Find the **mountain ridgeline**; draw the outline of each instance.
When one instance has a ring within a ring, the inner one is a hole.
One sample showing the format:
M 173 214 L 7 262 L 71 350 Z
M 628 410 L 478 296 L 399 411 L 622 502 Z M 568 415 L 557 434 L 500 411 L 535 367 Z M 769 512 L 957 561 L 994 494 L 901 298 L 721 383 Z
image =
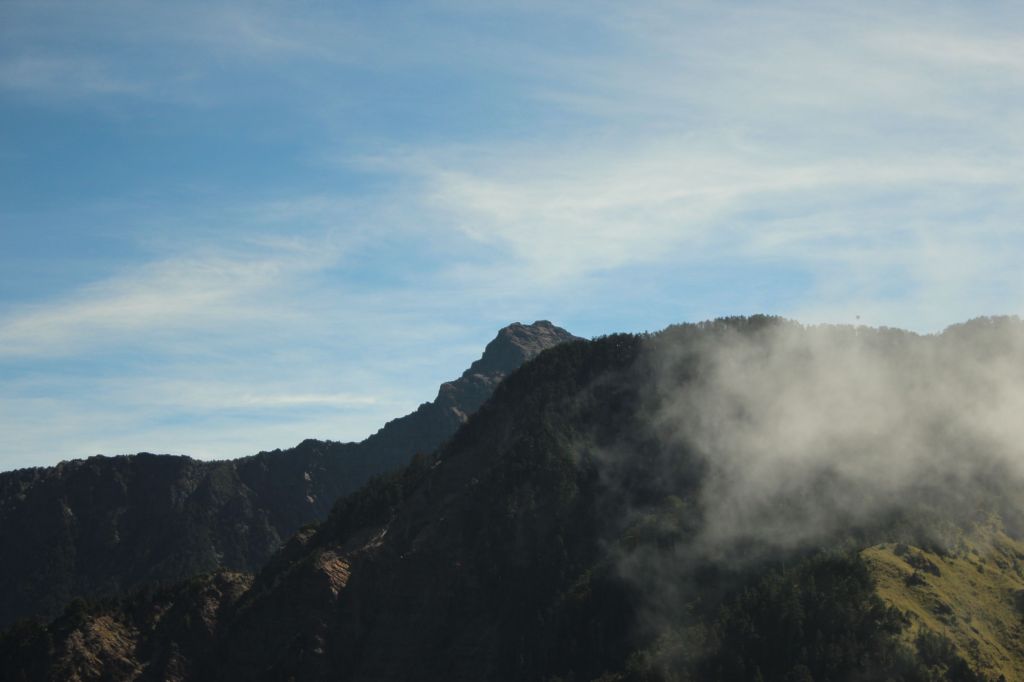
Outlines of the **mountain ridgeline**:
M 1024 323 L 1015 318 L 982 318 L 927 337 L 894 329 L 813 327 L 762 316 L 675 326 L 653 335 L 617 335 L 559 345 L 521 366 L 440 448 L 338 500 L 322 523 L 301 528 L 254 576 L 221 570 L 115 599 L 74 603 L 48 626 L 24 622 L 0 637 L 0 678 L 14 680 L 538 680 L 546 681 L 773 680 L 995 681 L 1024 679 L 1024 419 Z
M 0 628 L 24 617 L 53 618 L 74 598 L 116 595 L 147 584 L 179 580 L 220 568 L 246 572 L 257 571 L 283 542 L 305 524 L 323 519 L 339 497 L 354 491 L 373 475 L 404 467 L 416 453 L 430 453 L 450 437 L 489 396 L 504 377 L 543 350 L 576 337 L 544 320 L 531 325 L 513 324 L 501 330 L 460 378 L 442 385 L 435 400 L 421 405 L 415 412 L 391 421 L 360 444 L 307 440 L 295 447 L 229 461 L 200 461 L 181 456 L 143 454 L 70 461 L 52 467 L 17 470 L 0 475 Z

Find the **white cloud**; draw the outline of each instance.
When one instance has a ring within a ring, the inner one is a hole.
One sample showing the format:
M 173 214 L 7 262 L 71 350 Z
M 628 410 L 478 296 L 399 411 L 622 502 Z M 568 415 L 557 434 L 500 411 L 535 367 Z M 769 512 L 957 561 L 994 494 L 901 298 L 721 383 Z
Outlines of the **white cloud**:
M 99 60 L 92 59 L 28 56 L 22 56 L 0 62 L 0 89 L 20 90 L 35 93 L 47 93 L 58 92 L 65 97 L 79 95 L 139 94 L 145 89 L 143 85 L 116 75 L 108 65 Z
M 314 121 L 303 140 L 320 138 L 323 165 L 303 166 L 312 193 L 238 198 L 240 208 L 225 210 L 233 239 L 250 228 L 277 236 L 253 238 L 244 250 L 200 247 L 163 236 L 155 259 L 40 305 L 6 308 L 0 319 L 0 361 L 29 363 L 135 350 L 165 364 L 199 350 L 211 363 L 180 377 L 197 390 L 122 368 L 113 372 L 128 388 L 118 406 L 149 394 L 153 411 L 192 403 L 216 410 L 327 409 L 399 414 L 431 391 L 465 361 L 450 349 L 473 347 L 465 335 L 526 317 L 551 317 L 563 323 L 569 310 L 598 332 L 614 330 L 623 316 L 643 315 L 648 295 L 662 306 L 651 317 L 752 312 L 776 295 L 772 278 L 807 278 L 772 311 L 814 320 L 849 319 L 929 330 L 981 313 L 1020 312 L 1024 289 L 1017 274 L 1024 212 L 1022 52 L 996 10 L 971 5 L 783 3 L 769 5 L 665 2 L 621 3 L 441 3 L 360 13 L 271 3 L 5 3 L 0 10 L 0 88 L 107 97 L 129 94 L 201 103 L 244 99 L 294 121 Z M 689 269 L 737 273 L 725 293 L 680 288 Z M 395 103 L 426 82 L 453 86 L 408 103 L 406 116 Z M 164 206 L 156 221 L 173 227 L 189 209 Z M 353 122 L 380 108 L 380 126 Z M 774 268 L 767 276 L 745 278 L 766 264 Z M 258 132 L 281 142 L 273 123 Z M 213 107 L 201 120 L 221 124 Z M 282 155 L 282 175 L 296 169 Z M 318 383 L 317 373 L 345 379 Z
M 181 336 L 193 331 L 230 332 L 234 325 L 261 321 L 283 324 L 295 315 L 280 294 L 292 286 L 295 279 L 333 264 L 336 255 L 325 249 L 312 259 L 307 251 L 292 252 L 279 250 L 246 255 L 213 252 L 184 255 L 130 267 L 110 278 L 87 286 L 61 300 L 16 309 L 0 319 L 0 357 L 72 354 L 80 353 L 98 344 L 108 347 L 137 345 L 140 341 L 168 331 Z
M 296 12 L 294 6 L 274 3 L 247 5 L 228 2 L 187 2 L 165 3 L 152 1 L 87 3 L 8 0 L 0 6 L 0 90 L 50 97 L 57 101 L 89 95 L 102 102 L 117 94 L 202 107 L 226 100 L 226 93 L 256 78 L 264 82 L 301 75 L 282 67 L 310 62 L 333 65 L 359 63 L 359 53 L 371 48 L 364 39 L 365 33 L 350 25 L 342 13 L 326 8 L 307 8 L 306 12 Z
M 991 165 L 934 154 L 907 159 L 816 159 L 804 162 L 778 158 L 768 149 L 757 151 L 727 144 L 685 140 L 667 142 L 656 148 L 600 153 L 551 148 L 532 157 L 517 150 L 492 166 L 471 162 L 459 169 L 424 170 L 426 199 L 471 240 L 497 245 L 531 279 L 553 286 L 569 286 L 588 275 L 616 268 L 675 259 L 682 263 L 696 259 L 768 257 L 803 262 L 835 262 L 857 257 L 882 264 L 904 257 L 907 268 L 920 264 L 922 240 L 939 241 L 962 234 L 964 224 L 945 219 L 943 213 L 981 208 L 971 189 L 1004 188 L 1019 203 L 1024 197 L 1011 187 L 1017 178 L 1017 168 Z M 942 185 L 964 193 L 957 205 L 938 198 L 932 208 L 918 202 Z M 888 204 L 888 215 L 862 208 L 875 202 Z M 1015 222 L 989 226 L 996 233 L 1016 230 Z M 894 250 L 894 238 L 912 240 Z M 752 220 L 747 212 L 765 213 Z M 893 200 L 890 195 L 901 193 L 907 196 Z
M 485 283 L 497 271 L 548 296 L 577 287 L 586 279 L 619 277 L 623 268 L 669 263 L 772 262 L 813 274 L 815 282 L 787 313 L 818 312 L 829 307 L 886 310 L 884 323 L 938 329 L 979 307 L 986 312 L 1017 312 L 1024 292 L 1006 247 L 1019 254 L 1020 210 L 1024 204 L 1024 141 L 1019 130 L 1024 98 L 1004 85 L 1017 80 L 1021 52 L 996 18 L 976 22 L 965 8 L 930 13 L 922 6 L 807 4 L 732 7 L 703 3 L 644 3 L 594 12 L 604 22 L 608 40 L 599 48 L 532 45 L 507 60 L 542 66 L 532 82 L 536 98 L 574 122 L 530 137 L 405 149 L 394 155 L 393 168 L 421 181 L 419 200 L 431 208 L 437 230 L 451 228 L 477 246 L 450 268 L 461 281 Z M 500 68 L 515 69 L 497 56 Z

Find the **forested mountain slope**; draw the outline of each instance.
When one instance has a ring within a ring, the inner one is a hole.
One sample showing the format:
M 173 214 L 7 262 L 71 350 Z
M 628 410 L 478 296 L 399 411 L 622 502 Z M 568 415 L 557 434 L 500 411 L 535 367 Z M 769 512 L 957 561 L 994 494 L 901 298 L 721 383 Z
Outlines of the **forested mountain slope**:
M 544 320 L 530 325 L 514 324 L 502 329 L 462 377 L 442 385 L 435 400 L 421 405 L 415 412 L 390 422 L 360 444 L 307 440 L 295 447 L 228 461 L 198 461 L 188 457 L 146 454 L 68 461 L 53 467 L 18 470 L 0 475 L 0 628 L 21 617 L 54 617 L 73 597 L 115 595 L 151 582 L 174 581 L 219 568 L 255 572 L 301 525 L 324 518 L 339 497 L 355 490 L 371 476 L 404 466 L 415 453 L 430 453 L 444 442 L 486 399 L 507 374 L 543 350 L 576 337 Z
M 1021 477 L 1024 389 L 1024 324 L 1013 318 L 982 319 L 928 337 L 886 328 L 806 327 L 773 318 L 753 317 L 677 326 L 652 336 L 619 335 L 561 345 L 526 364 L 500 385 L 492 397 L 441 449 L 339 501 L 323 524 L 302 530 L 253 578 L 223 573 L 204 576 L 165 590 L 102 603 L 79 603 L 47 627 L 25 625 L 0 639 L 0 671 L 5 679 L 504 680 L 944 680 L 1019 679 L 1019 545 L 1024 527 Z

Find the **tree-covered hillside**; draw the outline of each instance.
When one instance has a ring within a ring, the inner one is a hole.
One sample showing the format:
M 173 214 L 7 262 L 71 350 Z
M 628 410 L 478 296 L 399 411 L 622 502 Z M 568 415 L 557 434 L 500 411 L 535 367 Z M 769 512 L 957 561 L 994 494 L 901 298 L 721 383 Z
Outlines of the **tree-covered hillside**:
M 441 385 L 437 397 L 408 415 L 392 420 L 360 444 L 307 439 L 295 447 L 228 461 L 200 461 L 181 456 L 143 454 L 69 461 L 56 466 L 0 473 L 0 628 L 22 617 L 52 619 L 72 598 L 115 596 L 148 584 L 174 582 L 193 575 L 222 568 L 237 571 L 255 572 L 302 525 L 323 519 L 339 497 L 356 490 L 372 476 L 405 466 L 414 454 L 433 452 L 482 404 L 506 375 L 546 348 L 576 338 L 548 321 L 526 325 L 515 323 L 502 329 L 459 379 Z
M 1020 602 L 1010 575 L 1021 571 L 1012 550 L 1021 538 L 1020 429 L 1015 408 L 1024 404 L 1024 325 L 1016 319 L 984 319 L 929 337 L 888 329 L 802 326 L 774 318 L 753 317 L 677 326 L 651 336 L 615 335 L 547 350 L 509 377 L 443 448 L 339 501 L 323 524 L 302 529 L 249 584 L 230 575 L 208 576 L 163 592 L 103 603 L 77 604 L 51 625 L 11 630 L 0 643 L 4 679 L 529 680 L 947 680 L 1016 679 L 1019 662 L 996 660 L 1020 653 L 1009 644 L 1018 622 L 1001 635 L 988 627 Z M 1002 574 L 986 594 L 993 616 L 962 624 L 972 583 L 957 578 L 968 564 Z M 977 542 L 981 522 L 998 523 L 1003 544 Z

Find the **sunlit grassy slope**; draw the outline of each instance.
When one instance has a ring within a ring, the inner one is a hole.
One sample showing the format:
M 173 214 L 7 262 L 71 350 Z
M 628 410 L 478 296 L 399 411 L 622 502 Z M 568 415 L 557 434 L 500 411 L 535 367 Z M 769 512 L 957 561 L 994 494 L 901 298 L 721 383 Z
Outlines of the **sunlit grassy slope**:
M 976 671 L 996 679 L 1002 674 L 1007 681 L 1024 680 L 1024 543 L 1011 538 L 1005 533 L 999 520 L 993 517 L 976 525 L 957 539 L 952 549 L 941 554 L 902 544 L 886 544 L 874 546 L 861 551 L 876 581 L 878 594 L 889 604 L 899 609 L 909 621 L 903 635 L 911 644 L 924 628 L 945 636 Z

